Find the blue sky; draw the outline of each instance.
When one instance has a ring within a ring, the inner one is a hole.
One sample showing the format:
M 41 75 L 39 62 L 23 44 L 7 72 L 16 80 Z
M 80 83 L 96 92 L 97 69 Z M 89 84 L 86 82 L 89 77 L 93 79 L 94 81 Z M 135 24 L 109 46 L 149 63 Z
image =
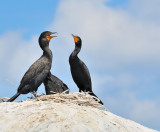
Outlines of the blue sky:
M 9 30 L 24 30 L 28 33 L 29 31 L 29 34 L 25 35 L 25 37 L 31 37 L 33 32 L 39 34 L 37 33 L 44 31 L 47 25 L 49 25 L 53 21 L 57 6 L 58 6 L 58 0 L 49 0 L 45 1 L 41 0 L 36 0 L 32 1 L 32 0 L 23 1 L 19 0 L 11 1 L 6 0 L 6 1 L 1 2 L 0 16 L 1 22 L 0 28 L 2 33 Z
M 15 87 L 5 80 L 8 79 L 18 86 L 21 79 L 26 71 L 33 62 L 41 56 L 42 52 L 38 44 L 38 38 L 41 32 L 46 30 L 55 31 L 59 33 L 58 37 L 51 41 L 50 47 L 53 53 L 53 65 L 51 71 L 52 73 L 62 79 L 70 88 L 72 93 L 79 90 L 74 83 L 71 76 L 69 67 L 68 58 L 74 47 L 73 38 L 71 37 L 71 33 L 79 35 L 82 39 L 83 43 L 82 49 L 79 56 L 87 65 L 91 74 L 93 86 L 93 90 L 104 103 L 106 107 L 112 112 L 118 115 L 135 121 L 141 124 L 154 129 L 160 130 L 159 121 L 160 123 L 160 103 L 160 88 L 159 90 L 160 82 L 160 43 L 159 45 L 160 39 L 160 27 L 159 0 L 146 1 L 144 0 L 83 0 L 76 0 L 49 0 L 45 1 L 41 0 L 27 1 L 23 1 L 18 0 L 12 1 L 1 1 L 0 16 L 0 47 L 0 60 L 1 64 L 0 69 L 1 76 L 0 77 L 0 97 L 11 97 L 16 91 L 16 87 Z M 42 84 L 38 91 L 39 94 L 44 93 L 44 87 Z M 31 93 L 27 95 L 22 95 L 23 98 L 30 97 Z

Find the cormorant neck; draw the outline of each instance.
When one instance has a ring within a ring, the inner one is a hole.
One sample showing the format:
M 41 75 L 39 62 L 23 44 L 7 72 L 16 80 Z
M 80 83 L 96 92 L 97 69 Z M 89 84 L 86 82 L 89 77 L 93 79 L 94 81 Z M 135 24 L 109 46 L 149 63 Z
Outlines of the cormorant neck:
M 41 48 L 43 51 L 43 56 L 45 56 L 49 59 L 52 60 L 52 53 L 50 49 L 49 48 L 49 42 L 47 41 L 42 40 L 44 39 L 40 39 L 39 42 L 39 44 Z
M 81 41 L 80 41 L 76 43 L 75 44 L 75 48 L 71 55 L 73 57 L 77 57 L 77 56 L 81 49 Z
M 43 56 L 44 55 L 48 58 L 52 60 L 52 53 L 50 49 L 49 50 L 49 46 L 46 46 L 42 48 L 43 52 Z
M 77 56 L 81 49 L 80 47 L 75 47 L 74 51 L 72 52 L 72 56 Z

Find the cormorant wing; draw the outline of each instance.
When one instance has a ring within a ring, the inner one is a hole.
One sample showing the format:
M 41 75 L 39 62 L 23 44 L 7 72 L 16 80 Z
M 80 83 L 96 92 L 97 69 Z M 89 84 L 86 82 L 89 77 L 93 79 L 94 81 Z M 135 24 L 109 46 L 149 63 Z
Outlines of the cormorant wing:
M 89 71 L 87 67 L 84 62 L 80 60 L 81 66 L 82 66 L 84 67 L 80 69 L 83 69 L 86 74 L 87 78 L 85 78 L 90 80 L 88 80 L 90 83 L 91 86 L 91 79 Z
M 20 83 L 20 85 L 18 89 L 19 91 L 24 85 L 29 84 L 30 81 L 41 73 L 42 73 L 42 72 L 45 68 L 46 64 L 44 60 L 43 62 L 41 58 L 39 58 L 36 62 L 32 64 L 28 70 L 24 75 Z

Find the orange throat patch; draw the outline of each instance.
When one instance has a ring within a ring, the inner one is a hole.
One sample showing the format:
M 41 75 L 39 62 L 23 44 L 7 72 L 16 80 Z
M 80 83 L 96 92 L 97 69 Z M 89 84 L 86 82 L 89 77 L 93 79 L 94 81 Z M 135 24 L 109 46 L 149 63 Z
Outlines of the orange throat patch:
M 54 36 L 46 36 L 46 38 L 50 41 L 53 37 Z
M 79 41 L 79 38 L 74 38 L 74 41 L 77 42 Z

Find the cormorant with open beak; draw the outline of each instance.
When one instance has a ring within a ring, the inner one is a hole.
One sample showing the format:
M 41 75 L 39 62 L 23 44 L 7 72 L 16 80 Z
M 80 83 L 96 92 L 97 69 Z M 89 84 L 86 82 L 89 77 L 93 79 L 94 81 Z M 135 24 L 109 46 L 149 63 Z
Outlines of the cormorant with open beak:
M 24 75 L 21 81 L 16 94 L 6 102 L 11 102 L 15 100 L 20 94 L 28 94 L 30 92 L 34 93 L 35 96 L 38 88 L 42 83 L 49 73 L 51 68 L 52 62 L 52 53 L 50 49 L 49 48 L 49 43 L 52 38 L 57 36 L 51 36 L 57 32 L 44 31 L 46 32 L 42 32 L 39 38 L 39 44 L 42 50 L 43 50 L 43 54 L 37 61 L 32 64 L 28 70 Z

